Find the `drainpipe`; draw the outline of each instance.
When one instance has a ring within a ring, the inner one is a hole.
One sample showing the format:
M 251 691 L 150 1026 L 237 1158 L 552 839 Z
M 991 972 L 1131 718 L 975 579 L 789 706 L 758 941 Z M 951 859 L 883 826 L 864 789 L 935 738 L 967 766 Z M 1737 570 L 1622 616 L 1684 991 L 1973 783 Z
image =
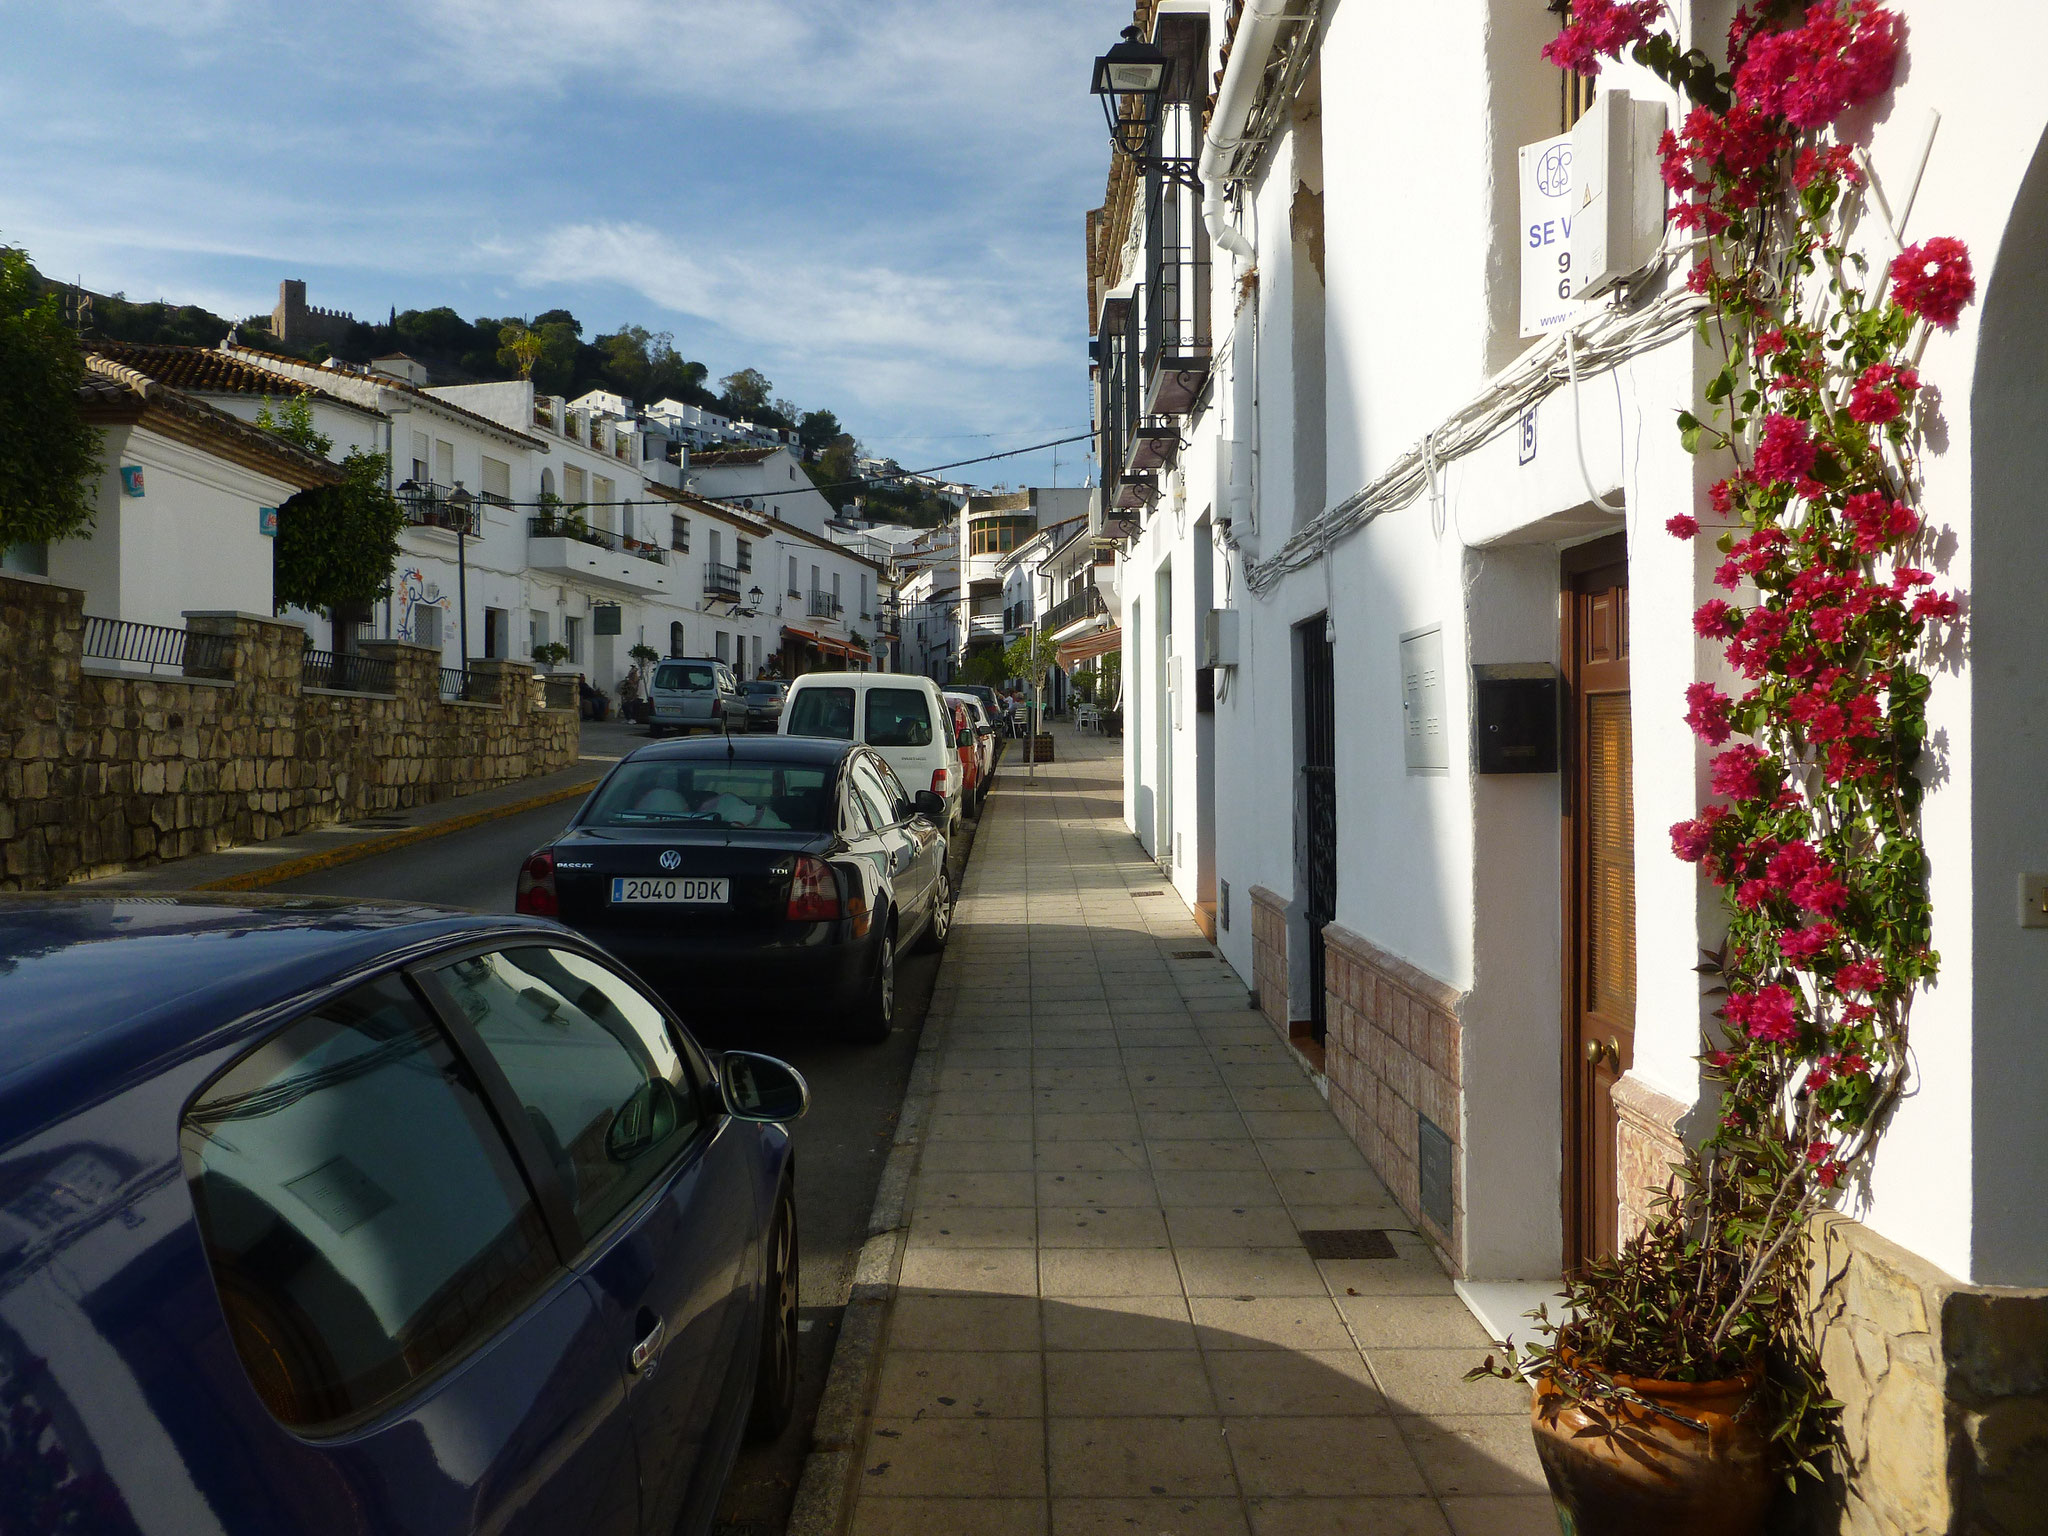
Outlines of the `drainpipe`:
M 1286 19 L 1287 0 L 1248 0 L 1218 92 L 1199 160 L 1199 175 L 1205 187 L 1203 218 L 1212 244 L 1231 253 L 1241 270 L 1253 261 L 1255 249 L 1244 233 L 1226 221 L 1223 200 L 1224 165 L 1228 154 L 1236 147 L 1244 131 L 1279 28 Z

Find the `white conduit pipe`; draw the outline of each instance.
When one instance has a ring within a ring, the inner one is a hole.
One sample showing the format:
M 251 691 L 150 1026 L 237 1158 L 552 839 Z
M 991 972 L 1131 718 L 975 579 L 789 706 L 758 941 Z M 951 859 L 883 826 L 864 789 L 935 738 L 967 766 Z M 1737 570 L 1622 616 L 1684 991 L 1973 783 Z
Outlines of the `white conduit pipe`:
M 1272 47 L 1286 15 L 1287 0 L 1247 0 L 1225 69 L 1199 159 L 1198 172 L 1205 189 L 1203 217 L 1212 245 L 1230 252 L 1241 269 L 1251 263 L 1256 253 L 1251 243 L 1241 231 L 1227 221 L 1223 200 L 1228 158 L 1239 143 L 1251 113 Z

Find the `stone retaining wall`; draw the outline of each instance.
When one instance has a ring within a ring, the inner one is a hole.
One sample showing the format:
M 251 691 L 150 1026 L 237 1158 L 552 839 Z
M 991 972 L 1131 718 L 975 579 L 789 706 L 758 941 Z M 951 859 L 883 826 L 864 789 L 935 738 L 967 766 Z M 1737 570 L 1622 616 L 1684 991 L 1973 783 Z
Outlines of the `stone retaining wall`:
M 579 725 L 575 711 L 543 709 L 528 667 L 515 663 L 471 663 L 479 702 L 447 703 L 439 698 L 439 652 L 399 642 L 369 642 L 363 650 L 393 663 L 393 692 L 370 696 L 304 688 L 300 676 L 303 630 L 256 615 L 191 614 L 189 630 L 226 636 L 225 657 L 207 676 L 139 676 L 82 657 L 81 593 L 46 582 L 0 575 L 0 889 L 43 888 L 459 795 L 567 767 L 577 758 Z

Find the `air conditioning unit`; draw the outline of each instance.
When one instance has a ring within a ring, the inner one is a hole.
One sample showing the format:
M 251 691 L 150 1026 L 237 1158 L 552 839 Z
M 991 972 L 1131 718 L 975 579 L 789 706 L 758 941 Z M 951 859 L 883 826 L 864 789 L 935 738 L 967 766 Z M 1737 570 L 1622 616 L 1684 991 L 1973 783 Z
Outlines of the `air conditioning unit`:
M 1661 241 L 1665 215 L 1665 187 L 1659 171 L 1657 146 L 1667 123 L 1664 103 L 1634 100 L 1623 90 L 1602 91 L 1572 130 L 1572 200 L 1577 210 L 1570 232 L 1571 298 L 1589 298 L 1648 266 Z
M 1239 612 L 1231 609 L 1211 609 L 1203 617 L 1201 636 L 1201 667 L 1234 666 L 1239 665 Z

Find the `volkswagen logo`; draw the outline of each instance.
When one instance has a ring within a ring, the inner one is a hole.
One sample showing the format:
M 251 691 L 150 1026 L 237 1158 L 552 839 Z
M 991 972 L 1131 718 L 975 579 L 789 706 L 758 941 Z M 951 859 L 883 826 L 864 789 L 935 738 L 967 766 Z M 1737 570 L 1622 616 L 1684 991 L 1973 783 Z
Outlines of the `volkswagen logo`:
M 662 852 L 658 861 L 662 869 L 672 871 L 680 867 L 681 856 L 678 850 L 670 849 Z

